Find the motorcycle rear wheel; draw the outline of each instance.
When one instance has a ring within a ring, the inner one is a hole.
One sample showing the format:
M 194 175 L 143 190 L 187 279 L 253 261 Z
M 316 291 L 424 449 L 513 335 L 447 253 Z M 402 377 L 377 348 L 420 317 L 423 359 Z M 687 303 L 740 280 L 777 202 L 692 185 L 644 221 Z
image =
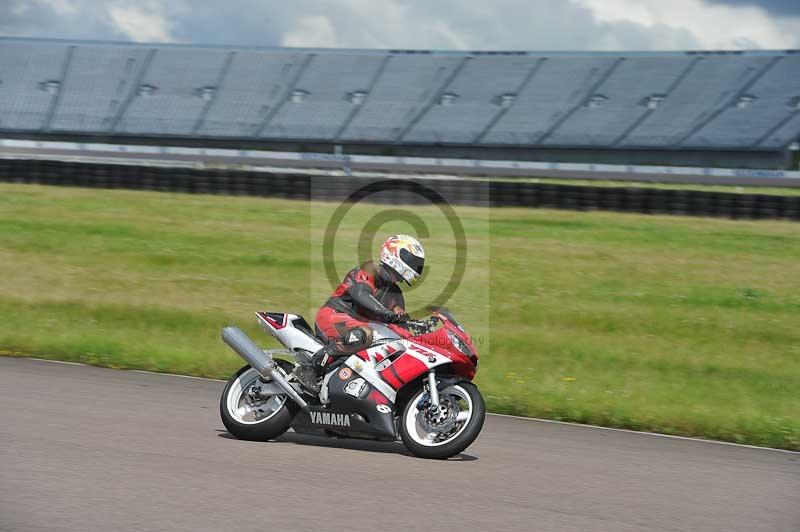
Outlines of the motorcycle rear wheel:
M 266 441 L 276 438 L 286 432 L 290 426 L 291 422 L 299 407 L 287 395 L 276 395 L 264 400 L 254 402 L 250 401 L 247 392 L 253 386 L 258 384 L 259 374 L 247 364 L 239 370 L 228 382 L 222 394 L 220 401 L 220 415 L 227 431 L 238 439 L 254 441 Z M 286 375 L 293 370 L 291 363 L 281 360 L 276 360 L 281 371 Z
M 481 431 L 485 418 L 485 403 L 477 387 L 469 382 L 459 382 L 439 391 L 440 405 L 439 418 L 448 419 L 451 415 L 454 419 L 452 426 L 442 425 L 443 430 L 438 432 L 436 422 L 427 417 L 424 409 L 420 410 L 418 407 L 425 390 L 420 388 L 406 404 L 400 417 L 399 427 L 401 439 L 408 450 L 418 457 L 432 459 L 445 459 L 460 453 L 473 443 Z

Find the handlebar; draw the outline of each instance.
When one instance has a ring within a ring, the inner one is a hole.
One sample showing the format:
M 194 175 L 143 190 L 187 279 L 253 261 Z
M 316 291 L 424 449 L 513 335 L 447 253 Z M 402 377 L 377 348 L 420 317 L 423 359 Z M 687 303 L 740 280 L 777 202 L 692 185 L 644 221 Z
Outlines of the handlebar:
M 409 320 L 399 325 L 407 329 L 410 328 L 417 329 L 425 332 L 429 332 L 437 325 L 440 320 L 436 316 L 432 316 L 423 320 Z

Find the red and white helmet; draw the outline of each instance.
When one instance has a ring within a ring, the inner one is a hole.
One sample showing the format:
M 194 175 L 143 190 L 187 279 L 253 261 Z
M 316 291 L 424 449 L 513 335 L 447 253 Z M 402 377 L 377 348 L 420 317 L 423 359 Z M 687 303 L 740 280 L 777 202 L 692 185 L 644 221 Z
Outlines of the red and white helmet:
M 384 265 L 392 269 L 410 285 L 415 283 L 420 277 L 423 271 L 425 259 L 425 253 L 422 244 L 416 239 L 408 235 L 401 235 L 390 236 L 384 243 L 381 249 L 380 262 Z

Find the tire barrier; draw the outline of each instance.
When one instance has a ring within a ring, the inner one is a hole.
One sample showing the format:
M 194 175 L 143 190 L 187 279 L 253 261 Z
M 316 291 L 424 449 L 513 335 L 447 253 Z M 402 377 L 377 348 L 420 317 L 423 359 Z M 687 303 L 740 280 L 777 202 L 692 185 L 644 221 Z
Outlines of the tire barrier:
M 531 207 L 576 210 L 596 210 L 641 213 L 723 217 L 738 219 L 773 219 L 800 220 L 800 196 L 790 196 L 633 187 L 607 187 L 452 179 L 419 179 L 427 186 L 437 191 L 452 204 L 501 207 Z M 354 188 L 377 180 L 369 177 L 332 176 L 192 168 L 96 164 L 77 162 L 30 160 L 0 160 L 0 181 L 97 188 L 116 188 L 206 194 L 243 195 L 326 201 L 342 201 Z M 390 200 L 393 204 L 415 204 L 427 201 L 406 188 L 414 179 L 393 179 L 398 191 Z

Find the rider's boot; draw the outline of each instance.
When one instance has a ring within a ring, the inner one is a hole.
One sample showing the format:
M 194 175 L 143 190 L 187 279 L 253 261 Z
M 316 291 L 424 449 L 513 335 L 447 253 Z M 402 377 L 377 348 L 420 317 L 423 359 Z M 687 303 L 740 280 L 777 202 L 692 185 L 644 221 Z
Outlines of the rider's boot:
M 318 350 L 308 361 L 300 362 L 294 373 L 296 378 L 304 388 L 316 395 L 320 393 L 320 382 L 321 378 L 324 374 L 324 369 L 330 362 L 335 352 L 335 350 L 328 345 Z

